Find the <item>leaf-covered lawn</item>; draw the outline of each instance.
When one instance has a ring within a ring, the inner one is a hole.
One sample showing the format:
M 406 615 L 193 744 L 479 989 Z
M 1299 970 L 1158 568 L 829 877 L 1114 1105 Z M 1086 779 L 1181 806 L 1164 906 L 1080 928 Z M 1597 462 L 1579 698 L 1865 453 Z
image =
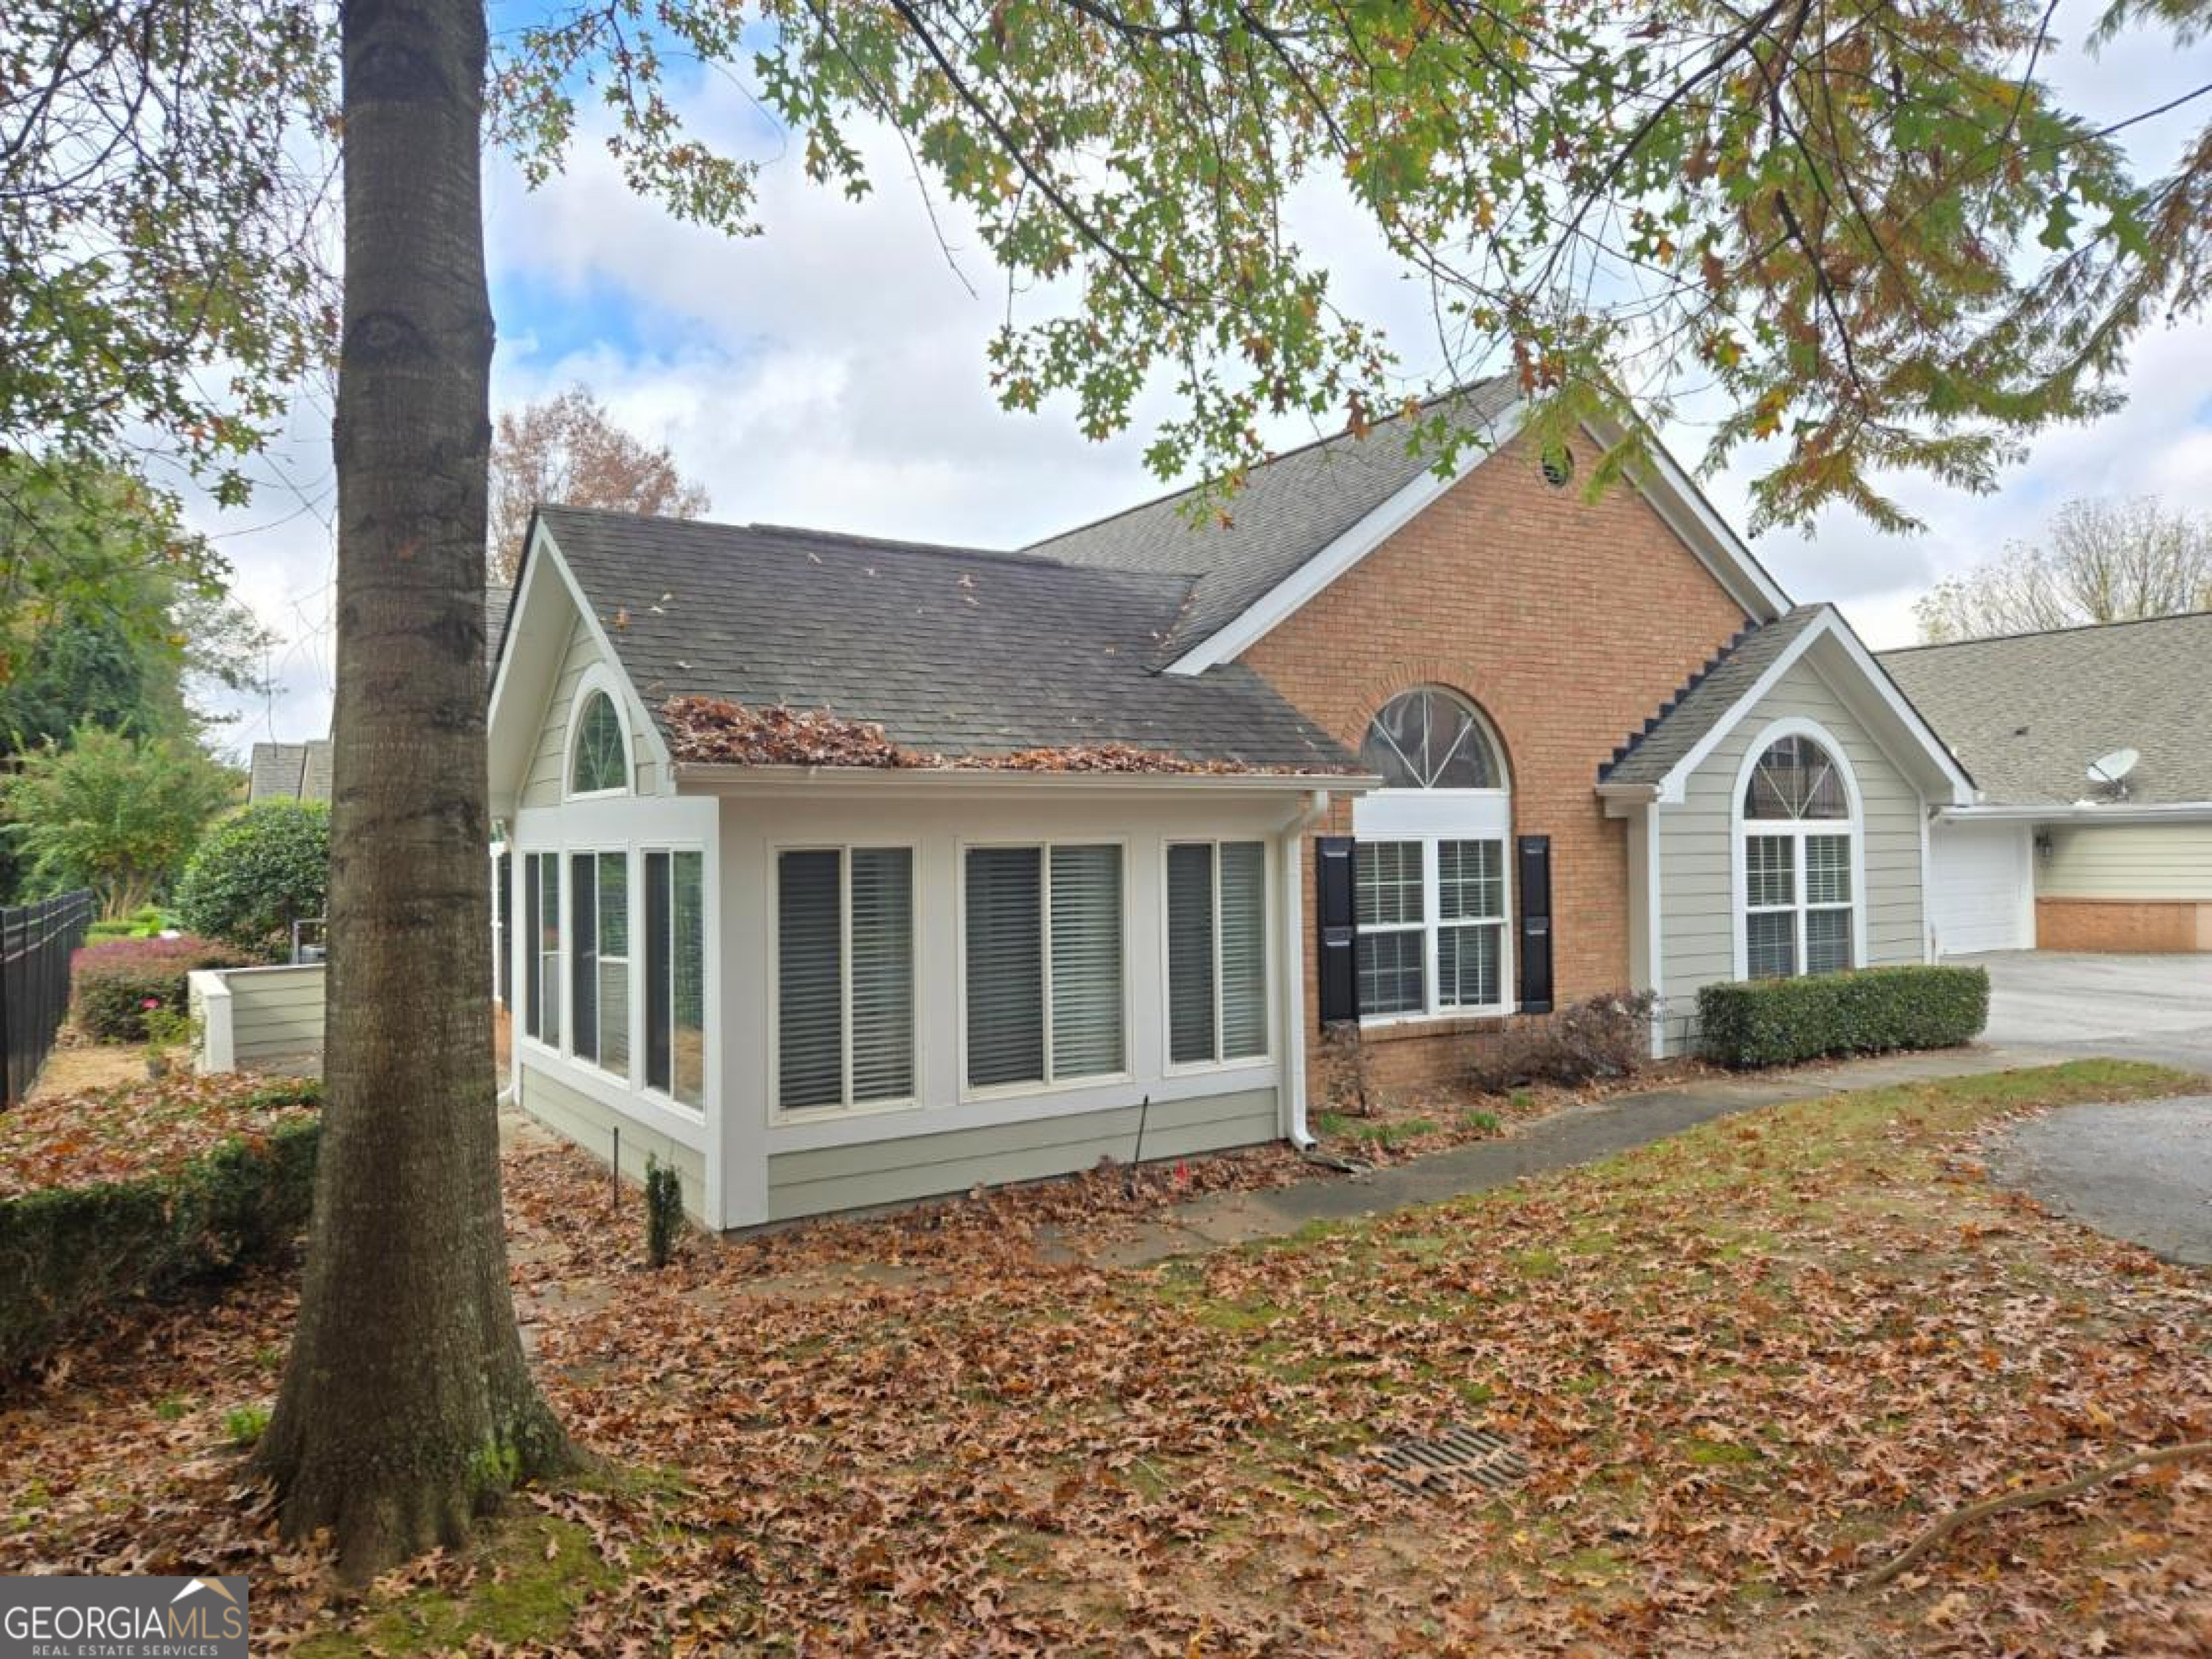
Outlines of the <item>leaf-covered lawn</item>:
M 227 1140 L 264 1136 L 286 1123 L 314 1115 L 320 1089 L 312 1080 L 235 1073 L 201 1077 L 181 1073 L 119 1085 L 68 1093 L 37 1094 L 0 1114 L 0 1200 L 47 1188 L 75 1188 L 161 1175 L 205 1155 Z
M 698 1243 L 665 1275 L 635 1271 L 636 1218 L 610 1224 L 604 1177 L 570 1152 L 525 1150 L 508 1164 L 520 1285 L 548 1384 L 569 1426 L 608 1466 L 574 1491 L 532 1495 L 461 1559 L 434 1562 L 343 1607 L 325 1600 L 313 1554 L 278 1555 L 257 1514 L 234 1506 L 222 1413 L 270 1394 L 290 1286 L 271 1273 L 204 1309 L 78 1354 L 71 1375 L 0 1417 L 0 1571 L 131 1563 L 252 1571 L 258 1628 L 298 1635 L 318 1654 L 449 1650 L 477 1632 L 501 1650 L 1175 1653 L 2201 1651 L 2212 1645 L 2212 1464 L 2185 1463 L 1967 1528 L 1886 1594 L 1854 1584 L 1941 1510 L 2021 1482 L 2063 1478 L 2130 1449 L 2212 1435 L 2212 1282 L 2053 1219 L 1983 1181 L 1973 1143 L 1991 1123 L 2037 1105 L 2172 1093 L 2184 1080 L 2146 1066 L 2085 1064 L 1865 1093 L 1735 1117 L 1600 1165 L 1455 1205 L 1137 1273 L 1050 1265 L 1030 1247 L 1040 1218 L 1079 1229 L 1071 1197 L 965 1205 L 921 1223 L 835 1227 L 736 1246 Z M 1361 1448 L 1455 1423 L 1492 1425 L 1520 1443 L 1531 1474 L 1503 1498 L 1400 1496 L 1362 1471 Z

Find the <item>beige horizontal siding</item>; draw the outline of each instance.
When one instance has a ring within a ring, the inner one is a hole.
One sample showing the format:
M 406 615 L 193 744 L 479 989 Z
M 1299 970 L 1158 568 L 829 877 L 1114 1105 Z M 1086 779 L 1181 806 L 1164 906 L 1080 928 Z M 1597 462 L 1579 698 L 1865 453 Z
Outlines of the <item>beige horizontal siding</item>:
M 996 1185 L 1073 1172 L 1095 1166 L 1103 1157 L 1126 1163 L 1135 1152 L 1140 1109 L 1132 1107 L 1030 1119 L 1001 1126 L 873 1140 L 842 1147 L 771 1154 L 769 1162 L 769 1213 L 775 1220 L 962 1193 L 979 1184 Z M 1188 1156 L 1273 1140 L 1279 1135 L 1276 1090 L 1266 1088 L 1153 1104 L 1145 1120 L 1143 1152 L 1146 1160 Z
M 589 628 L 580 617 L 574 620 L 522 791 L 520 805 L 529 808 L 558 805 L 566 794 L 562 773 L 570 717 L 577 690 L 586 672 L 600 659 L 600 653 Z M 640 793 L 651 793 L 658 785 L 650 735 L 634 720 L 630 721 L 631 750 L 635 766 L 634 786 Z
M 2049 830 L 2051 855 L 2037 857 L 2037 890 L 2039 897 L 2212 900 L 2212 823 L 2136 823 L 2091 825 L 2052 825 Z
M 324 1042 L 325 974 L 322 964 L 232 972 L 224 979 L 230 994 L 234 1064 L 240 1070 L 320 1069 Z
M 685 1210 L 696 1219 L 704 1219 L 704 1164 L 700 1153 L 623 1115 L 525 1060 L 520 1069 L 519 1101 L 523 1111 L 605 1163 L 613 1155 L 616 1127 L 620 1129 L 620 1167 L 623 1176 L 642 1183 L 647 1156 L 678 1170 Z
M 1835 736 L 1857 781 L 1863 800 L 1865 936 L 1869 965 L 1921 962 L 1925 951 L 1921 858 L 1922 804 L 1913 786 L 1813 667 L 1802 659 L 1753 707 L 1687 781 L 1683 804 L 1661 807 L 1661 967 L 1670 1040 L 1682 1039 L 1701 986 L 1733 976 L 1736 921 L 1733 908 L 1734 798 L 1737 776 L 1752 741 L 1772 720 L 1794 717 L 1813 720 Z

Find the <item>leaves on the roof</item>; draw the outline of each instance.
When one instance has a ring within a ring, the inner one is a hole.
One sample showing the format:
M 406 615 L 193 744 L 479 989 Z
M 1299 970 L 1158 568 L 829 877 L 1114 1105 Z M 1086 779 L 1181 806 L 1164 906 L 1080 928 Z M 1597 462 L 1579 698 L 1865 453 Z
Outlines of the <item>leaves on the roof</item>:
M 886 769 L 935 769 L 1035 772 L 1230 775 L 1279 770 L 1230 759 L 1200 760 L 1117 742 L 1027 748 L 1006 753 L 948 756 L 901 748 L 877 722 L 845 718 L 826 709 L 796 709 L 784 706 L 754 707 L 693 694 L 671 698 L 661 707 L 677 761 L 741 765 L 788 765 Z M 1316 765 L 1300 771 L 1334 770 Z

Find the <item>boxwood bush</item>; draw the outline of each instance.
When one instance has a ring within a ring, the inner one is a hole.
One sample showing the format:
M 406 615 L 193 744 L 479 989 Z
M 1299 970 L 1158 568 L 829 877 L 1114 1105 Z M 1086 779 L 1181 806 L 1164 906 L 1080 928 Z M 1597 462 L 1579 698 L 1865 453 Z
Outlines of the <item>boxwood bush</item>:
M 82 947 L 72 958 L 72 1013 L 81 1030 L 102 1041 L 142 1042 L 147 1039 L 146 1015 L 155 1009 L 182 1010 L 187 1006 L 187 975 L 194 969 L 247 965 L 253 958 L 247 953 L 220 943 L 187 935 L 167 939 L 128 939 L 101 941 Z
M 281 1249 L 299 1235 L 310 1213 L 319 1120 L 283 1121 L 265 1134 L 232 1138 L 174 1170 L 134 1179 L 81 1187 L 46 1188 L 0 1201 L 0 1375 L 13 1374 L 36 1362 L 90 1317 L 129 1299 L 163 1292 L 189 1279 L 227 1270 Z M 276 1085 L 270 1098 L 316 1099 L 313 1084 Z
M 187 928 L 274 960 L 283 960 L 289 951 L 292 922 L 323 915 L 326 908 L 330 853 L 329 807 L 323 802 L 276 799 L 240 807 L 207 829 L 186 865 L 177 890 L 176 904 Z
M 1954 1046 L 1973 1039 L 1986 1024 L 1990 987 L 1986 970 L 1978 967 L 1910 965 L 1789 978 L 1712 984 L 1701 988 L 1698 999 L 1703 1052 L 1711 1059 L 1738 1068 L 1785 1065 L 1828 1056 Z

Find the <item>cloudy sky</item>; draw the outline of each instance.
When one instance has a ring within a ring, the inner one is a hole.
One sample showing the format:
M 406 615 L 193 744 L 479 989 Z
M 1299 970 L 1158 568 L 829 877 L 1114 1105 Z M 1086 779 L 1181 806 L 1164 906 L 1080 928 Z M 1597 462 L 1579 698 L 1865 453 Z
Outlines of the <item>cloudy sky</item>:
M 875 195 L 858 205 L 809 185 L 774 133 L 723 83 L 697 88 L 692 118 L 764 156 L 761 236 L 738 243 L 675 222 L 628 193 L 602 152 L 584 145 L 564 178 L 532 194 L 502 161 L 488 161 L 487 237 L 499 331 L 495 408 L 583 384 L 605 400 L 625 426 L 672 447 L 683 470 L 710 491 L 715 517 L 1009 547 L 1159 493 L 1139 457 L 1146 426 L 1111 445 L 1085 442 L 1064 407 L 1032 417 L 1001 413 L 987 388 L 984 348 L 1007 302 L 984 253 L 952 228 L 949 253 L 895 147 L 877 156 Z M 2057 504 L 2080 496 L 2160 495 L 2172 506 L 2212 511 L 2212 325 L 2201 322 L 2152 334 L 2138 348 L 2125 411 L 2095 426 L 2047 434 L 1993 498 L 1908 483 L 1899 493 L 1930 528 L 1915 538 L 1887 538 L 1842 516 L 1808 537 L 1770 535 L 1758 550 L 1793 596 L 1836 600 L 1876 647 L 1911 641 L 1911 603 L 1936 580 L 2037 532 Z M 194 513 L 234 564 L 239 593 L 280 638 L 269 660 L 276 692 L 238 708 L 228 744 L 322 735 L 329 723 L 333 535 L 326 393 L 304 395 L 249 508 Z M 1303 229 L 1307 246 L 1327 254 L 1340 302 L 1389 326 L 1411 372 L 1425 375 L 1425 297 L 1400 278 L 1351 216 L 1317 209 Z M 2066 52 L 2051 70 L 2063 92 L 2095 116 L 2117 120 L 2203 82 L 2206 58 L 2146 37 L 2089 58 Z M 2203 103 L 2131 131 L 2142 162 L 2162 167 L 2203 118 Z M 1709 486 L 1718 506 L 1741 522 L 1743 478 L 1724 475 Z M 1693 461 L 1705 434 L 1689 425 L 1668 434 L 1672 447 Z M 1284 444 L 1315 434 L 1286 428 Z

